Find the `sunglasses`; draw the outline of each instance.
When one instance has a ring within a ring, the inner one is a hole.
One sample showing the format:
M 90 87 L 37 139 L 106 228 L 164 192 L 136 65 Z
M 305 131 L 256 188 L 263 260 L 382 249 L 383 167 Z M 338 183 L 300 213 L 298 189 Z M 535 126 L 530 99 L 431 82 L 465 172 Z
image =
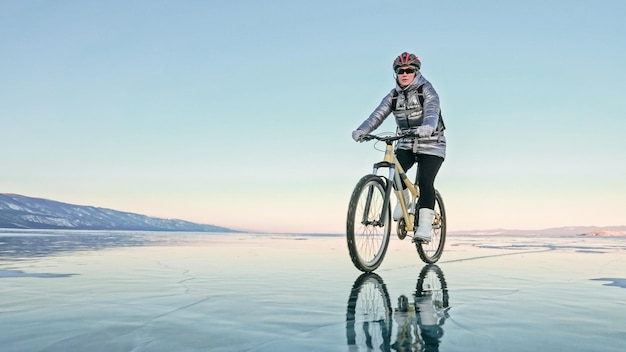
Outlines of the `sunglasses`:
M 413 68 L 400 68 L 396 70 L 397 75 L 398 74 L 410 74 L 415 73 L 416 70 Z

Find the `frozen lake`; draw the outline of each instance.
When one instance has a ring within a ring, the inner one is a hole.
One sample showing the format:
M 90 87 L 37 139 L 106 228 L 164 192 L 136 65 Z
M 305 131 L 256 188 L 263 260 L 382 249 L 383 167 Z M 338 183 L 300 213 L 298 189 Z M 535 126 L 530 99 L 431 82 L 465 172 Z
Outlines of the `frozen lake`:
M 442 258 L 436 266 L 424 266 L 410 242 L 393 238 L 383 264 L 374 275 L 364 275 L 351 265 L 344 237 L 293 235 L 150 233 L 132 232 L 0 231 L 0 348 L 1 352 L 50 351 L 424 351 L 624 351 L 626 344 L 626 237 L 567 237 L 450 235 Z

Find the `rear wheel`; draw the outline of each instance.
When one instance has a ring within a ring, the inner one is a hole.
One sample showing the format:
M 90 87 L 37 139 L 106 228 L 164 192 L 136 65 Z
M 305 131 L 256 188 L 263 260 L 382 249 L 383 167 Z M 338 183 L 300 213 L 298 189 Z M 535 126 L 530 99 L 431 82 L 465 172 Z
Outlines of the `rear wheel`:
M 446 236 L 446 217 L 445 210 L 441 194 L 437 191 L 435 191 L 435 206 L 434 210 L 435 214 L 431 232 L 431 240 L 428 242 L 416 240 L 416 246 L 418 254 L 423 261 L 427 263 L 436 263 L 440 258 L 443 252 Z
M 347 243 L 351 259 L 356 268 L 365 272 L 372 272 L 381 264 L 386 252 L 389 243 L 391 227 L 391 212 L 388 204 L 387 209 L 383 214 L 383 207 L 385 203 L 385 183 L 380 176 L 372 175 L 365 175 L 357 184 L 350 199 L 347 221 Z

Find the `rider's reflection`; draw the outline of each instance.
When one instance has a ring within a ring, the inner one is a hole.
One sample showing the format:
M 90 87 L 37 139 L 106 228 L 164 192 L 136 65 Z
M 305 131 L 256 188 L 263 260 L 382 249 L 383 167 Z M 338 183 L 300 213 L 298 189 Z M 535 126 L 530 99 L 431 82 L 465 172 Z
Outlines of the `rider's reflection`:
M 404 295 L 399 296 L 397 308 L 393 312 L 393 320 L 395 324 L 395 341 L 390 344 L 392 331 L 391 324 L 391 307 L 387 289 L 383 281 L 378 275 L 371 273 L 361 275 L 354 284 L 348 304 L 347 327 L 348 344 L 351 351 L 363 349 L 368 350 L 425 352 L 438 351 L 443 332 L 442 325 L 449 316 L 448 293 L 447 286 L 441 269 L 435 265 L 426 265 L 421 271 L 419 275 L 416 289 L 411 300 Z

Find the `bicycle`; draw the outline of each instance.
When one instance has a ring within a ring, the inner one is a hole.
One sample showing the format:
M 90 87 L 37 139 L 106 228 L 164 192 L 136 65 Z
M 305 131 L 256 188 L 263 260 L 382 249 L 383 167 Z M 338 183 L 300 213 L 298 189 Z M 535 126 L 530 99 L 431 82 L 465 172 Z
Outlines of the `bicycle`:
M 426 263 L 436 263 L 442 255 L 446 237 L 446 216 L 442 197 L 438 190 L 435 191 L 435 213 L 431 233 L 431 239 L 428 241 L 409 235 L 416 230 L 417 219 L 414 212 L 407 209 L 402 190 L 402 181 L 411 192 L 411 207 L 415 210 L 419 194 L 419 188 L 412 183 L 400 165 L 393 151 L 393 143 L 400 139 L 410 137 L 418 137 L 414 135 L 402 135 L 386 136 L 367 134 L 362 137 L 364 141 L 376 140 L 386 143 L 383 161 L 374 164 L 372 173 L 362 177 L 355 187 L 350 200 L 347 219 L 347 242 L 351 259 L 356 268 L 364 272 L 371 272 L 378 268 L 383 260 L 389 243 L 392 225 L 391 214 L 391 193 L 394 189 L 402 210 L 402 218 L 398 220 L 397 229 L 398 238 L 402 240 L 408 236 L 412 238 L 421 259 Z M 389 171 L 388 177 L 378 175 L 378 170 L 386 167 Z

